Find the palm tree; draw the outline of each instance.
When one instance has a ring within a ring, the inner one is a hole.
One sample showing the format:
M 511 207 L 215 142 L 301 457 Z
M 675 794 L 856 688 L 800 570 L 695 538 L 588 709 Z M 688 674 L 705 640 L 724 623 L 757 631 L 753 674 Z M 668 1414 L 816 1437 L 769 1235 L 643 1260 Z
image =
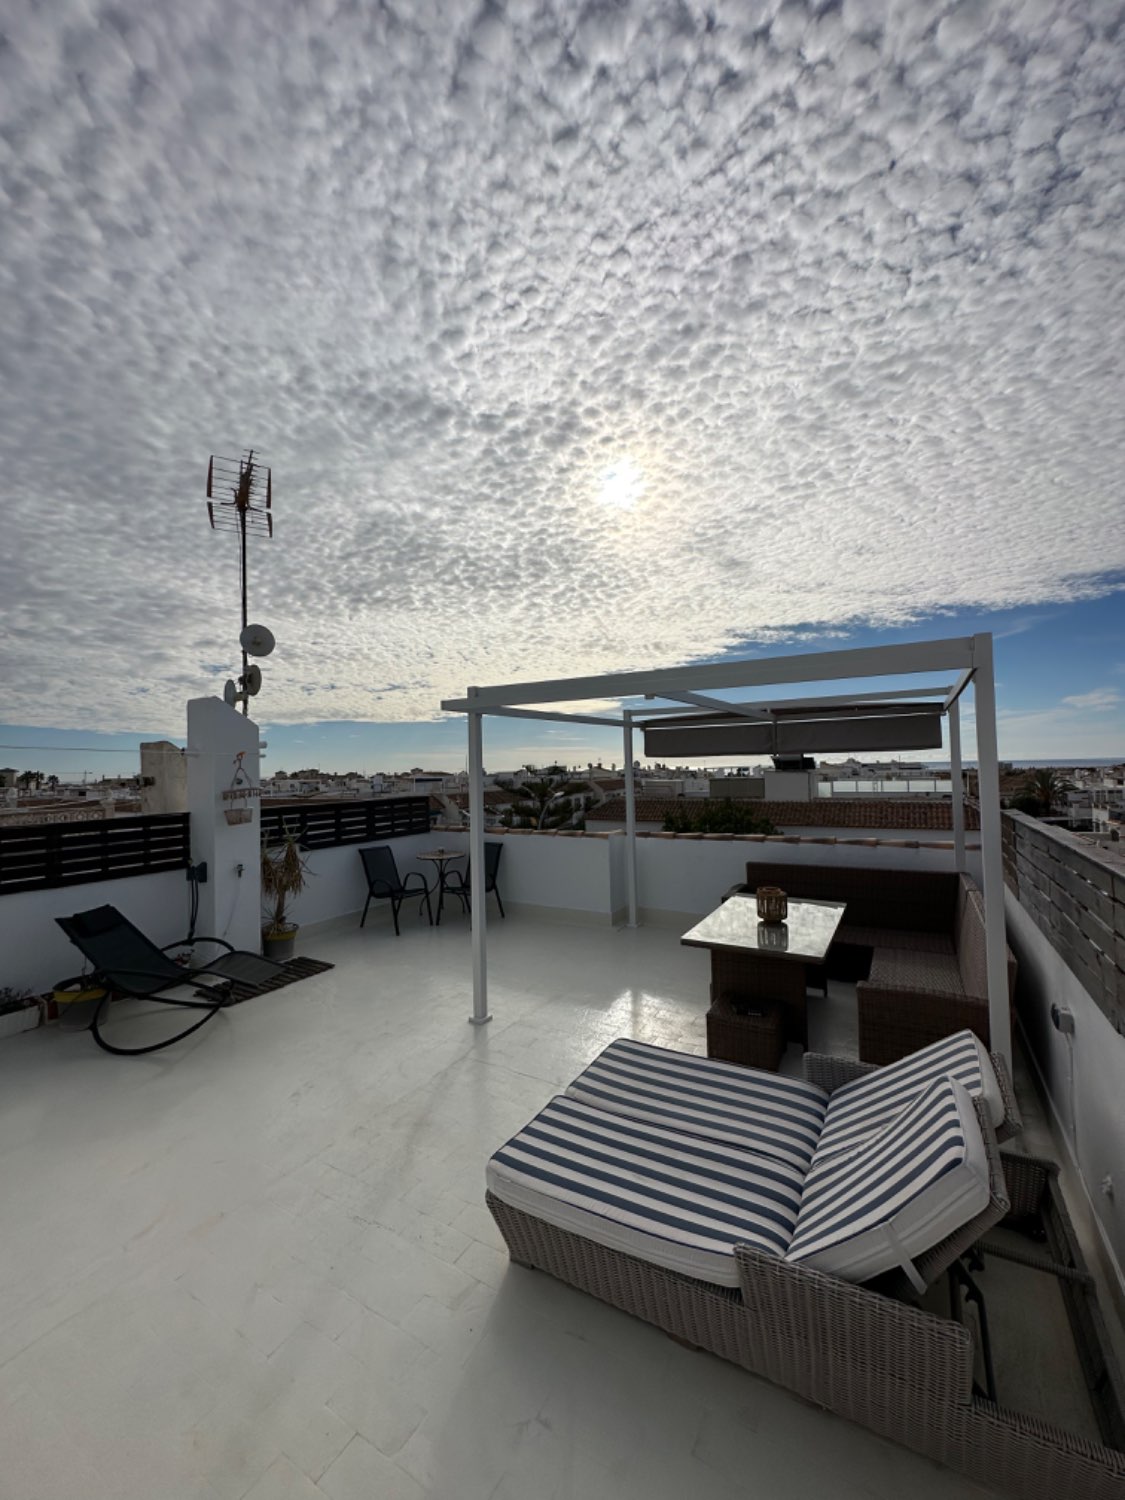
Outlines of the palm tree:
M 1023 793 L 1024 798 L 1037 803 L 1043 815 L 1050 815 L 1056 803 L 1061 803 L 1064 794 L 1075 789 L 1074 783 L 1066 777 L 1056 768 L 1031 769 L 1024 784 Z
M 548 767 L 537 779 L 528 779 L 518 784 L 503 780 L 497 783 L 516 794 L 512 807 L 500 819 L 509 826 L 528 826 L 538 829 L 560 828 L 576 822 L 586 807 L 586 795 L 591 789 L 588 782 L 570 779 L 562 766 Z

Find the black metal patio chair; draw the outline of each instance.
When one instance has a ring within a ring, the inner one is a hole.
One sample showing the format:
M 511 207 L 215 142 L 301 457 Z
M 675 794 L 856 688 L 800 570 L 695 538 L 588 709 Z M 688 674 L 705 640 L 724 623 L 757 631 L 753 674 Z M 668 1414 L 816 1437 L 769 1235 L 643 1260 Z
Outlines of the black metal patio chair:
M 485 843 L 485 897 L 490 893 L 495 894 L 501 917 L 506 918 L 497 883 L 498 868 L 504 847 L 502 843 L 494 841 Z M 449 872 L 446 877 L 446 891 L 456 895 L 461 899 L 466 910 L 471 913 L 471 860 L 468 860 L 464 871 L 456 870 Z
M 396 936 L 400 935 L 398 913 L 404 901 L 415 896 L 419 897 L 419 915 L 424 904 L 432 927 L 433 915 L 430 900 L 430 888 L 421 872 L 412 871 L 403 880 L 399 875 L 393 853 L 389 846 L 374 846 L 359 849 L 368 885 L 368 893 L 361 919 L 361 929 L 365 924 L 371 900 L 387 899 L 391 901 L 392 917 Z M 412 880 L 420 882 L 420 887 L 411 885 Z
M 93 979 L 107 991 L 96 1009 L 89 1027 L 97 1044 L 108 1052 L 125 1057 L 159 1051 L 193 1034 L 229 1002 L 232 983 L 260 984 L 275 976 L 284 966 L 244 950 L 237 950 L 223 939 L 191 935 L 159 948 L 116 908 L 106 904 L 68 918 L 56 917 L 56 922 L 89 962 Z M 110 1004 L 115 997 L 143 1000 L 205 1012 L 201 1018 L 175 1035 L 141 1047 L 120 1046 L 107 1041 L 100 1028 Z M 185 948 L 207 942 L 228 950 L 205 965 L 184 965 L 167 956 L 170 949 Z M 168 991 L 215 979 L 220 980 L 213 999 L 174 998 Z

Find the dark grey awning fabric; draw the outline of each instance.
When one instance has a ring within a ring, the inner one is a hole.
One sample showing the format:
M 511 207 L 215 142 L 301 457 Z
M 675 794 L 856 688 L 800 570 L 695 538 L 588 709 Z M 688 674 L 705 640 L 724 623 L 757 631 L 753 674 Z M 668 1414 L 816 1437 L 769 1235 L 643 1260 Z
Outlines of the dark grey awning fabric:
M 882 705 L 858 705 L 830 709 L 778 710 L 769 722 L 732 715 L 710 714 L 651 720 L 644 725 L 645 755 L 654 758 L 720 758 L 749 755 L 937 749 L 942 746 L 941 705 L 933 703 Z

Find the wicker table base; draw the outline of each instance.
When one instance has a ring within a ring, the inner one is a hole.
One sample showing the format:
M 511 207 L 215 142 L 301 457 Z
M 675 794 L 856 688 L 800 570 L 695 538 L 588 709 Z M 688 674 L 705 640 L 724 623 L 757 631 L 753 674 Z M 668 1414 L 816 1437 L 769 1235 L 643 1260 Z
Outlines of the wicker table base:
M 798 1042 L 805 1049 L 808 1045 L 806 991 L 806 969 L 803 963 L 755 954 L 716 949 L 712 953 L 712 1000 L 724 996 L 756 1010 L 775 1003 L 781 1006 L 786 1040 Z
M 727 996 L 719 994 L 707 1012 L 707 1057 L 776 1072 L 786 1047 L 784 1018 L 781 1005 L 775 1002 L 756 1002 L 752 1012 L 738 1012 Z

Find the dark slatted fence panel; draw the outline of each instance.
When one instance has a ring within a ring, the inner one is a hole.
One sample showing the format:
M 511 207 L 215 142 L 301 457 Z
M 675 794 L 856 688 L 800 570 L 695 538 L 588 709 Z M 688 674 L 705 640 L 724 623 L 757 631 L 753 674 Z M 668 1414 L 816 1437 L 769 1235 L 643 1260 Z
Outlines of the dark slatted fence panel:
M 428 831 L 430 827 L 429 800 L 423 796 L 358 801 L 354 802 L 281 807 L 262 805 L 261 828 L 263 841 L 269 843 L 281 839 L 287 830 L 295 834 L 305 848 L 316 849 L 381 841 Z
M 75 823 L 57 823 L 0 828 L 0 895 L 83 884 L 184 868 L 190 860 L 189 823 L 188 814 L 131 816 Z

